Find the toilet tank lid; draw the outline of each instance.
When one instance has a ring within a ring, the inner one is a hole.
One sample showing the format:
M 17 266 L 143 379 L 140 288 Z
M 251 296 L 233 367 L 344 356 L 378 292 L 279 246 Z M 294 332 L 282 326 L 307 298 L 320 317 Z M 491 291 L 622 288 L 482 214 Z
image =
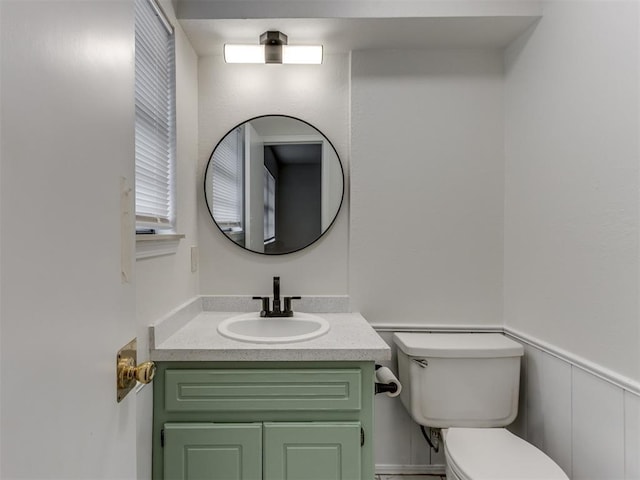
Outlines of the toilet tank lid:
M 394 333 L 393 338 L 397 346 L 407 355 L 437 358 L 492 358 L 522 356 L 524 351 L 523 346 L 501 334 L 493 333 Z

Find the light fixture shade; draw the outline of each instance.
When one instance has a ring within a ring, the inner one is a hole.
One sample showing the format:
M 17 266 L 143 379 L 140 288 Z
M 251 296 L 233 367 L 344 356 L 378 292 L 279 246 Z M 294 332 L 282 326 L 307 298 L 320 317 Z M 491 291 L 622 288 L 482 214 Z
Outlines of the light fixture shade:
M 284 45 L 282 55 L 282 63 L 287 64 L 322 64 L 323 56 L 323 47 L 320 45 L 300 46 L 296 45 Z
M 265 64 L 265 45 L 248 45 L 226 44 L 224 46 L 224 59 L 226 63 L 242 63 Z
M 288 45 L 288 36 L 279 31 L 266 31 L 260 37 L 260 45 L 250 45 L 224 44 L 224 58 L 226 63 L 285 64 L 321 64 L 323 59 L 323 49 L 322 45 Z

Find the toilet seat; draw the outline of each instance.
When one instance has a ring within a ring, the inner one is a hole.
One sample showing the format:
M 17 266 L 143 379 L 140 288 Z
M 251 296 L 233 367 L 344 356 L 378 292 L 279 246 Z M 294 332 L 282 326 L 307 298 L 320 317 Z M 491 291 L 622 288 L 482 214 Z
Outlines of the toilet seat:
M 444 438 L 446 462 L 453 474 L 462 480 L 568 480 L 568 476 L 563 471 L 554 461 L 537 448 L 516 436 L 504 428 L 449 428 Z

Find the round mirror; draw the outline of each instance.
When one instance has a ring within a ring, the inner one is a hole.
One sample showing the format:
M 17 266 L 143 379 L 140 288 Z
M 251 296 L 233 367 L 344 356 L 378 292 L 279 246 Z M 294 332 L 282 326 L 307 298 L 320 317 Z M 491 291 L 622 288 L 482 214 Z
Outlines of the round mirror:
M 342 203 L 344 188 L 343 169 L 335 148 L 321 132 L 305 121 L 282 115 L 268 115 L 251 119 L 235 127 L 224 136 L 213 150 L 206 169 L 204 183 L 205 197 L 209 211 L 218 228 L 234 243 L 253 252 L 273 255 L 291 253 L 306 247 L 318 240 L 333 224 Z

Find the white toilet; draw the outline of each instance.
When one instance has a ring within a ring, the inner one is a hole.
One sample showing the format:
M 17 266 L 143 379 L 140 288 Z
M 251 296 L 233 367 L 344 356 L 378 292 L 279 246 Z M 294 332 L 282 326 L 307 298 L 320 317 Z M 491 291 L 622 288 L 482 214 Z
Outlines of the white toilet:
M 394 341 L 398 347 L 398 377 L 403 387 L 400 396 L 405 407 L 417 423 L 429 427 L 443 429 L 447 480 L 568 480 L 567 476 L 557 464 L 537 448 L 502 428 L 513 422 L 518 412 L 520 365 L 523 349 L 521 345 L 500 334 L 426 333 L 394 333 Z

